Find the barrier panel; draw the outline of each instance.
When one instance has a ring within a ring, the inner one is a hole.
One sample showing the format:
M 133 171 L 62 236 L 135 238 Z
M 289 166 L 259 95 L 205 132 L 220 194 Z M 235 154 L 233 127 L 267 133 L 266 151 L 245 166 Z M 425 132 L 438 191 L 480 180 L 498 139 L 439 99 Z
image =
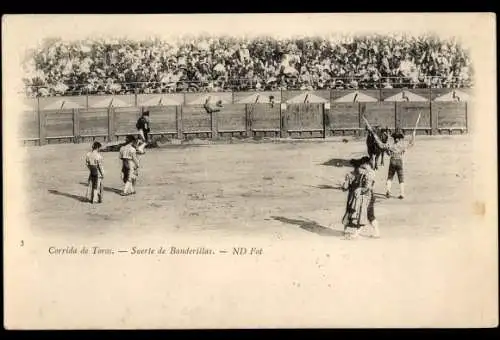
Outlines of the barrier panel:
M 89 110 L 79 110 L 79 134 L 81 138 L 92 137 L 94 136 L 99 137 L 108 137 L 108 109 L 91 109 Z
M 335 134 L 335 132 L 339 131 L 343 134 L 347 131 L 353 131 L 357 132 L 360 126 L 359 115 L 359 103 L 332 103 L 330 108 L 327 112 L 325 121 L 325 131 L 327 131 L 331 134 Z
M 167 135 L 177 134 L 177 119 L 178 109 L 180 112 L 180 106 L 156 106 L 152 107 L 148 107 L 150 115 L 150 119 L 154 124 L 154 128 L 151 132 L 154 134 Z M 137 121 L 137 117 L 134 122 L 134 129 Z
M 323 104 L 316 103 L 314 104 L 288 104 L 283 117 L 286 123 L 283 124 L 288 135 L 292 137 L 319 137 L 323 136 L 324 129 L 323 118 Z
M 225 105 L 223 109 L 217 113 L 217 131 L 219 136 L 223 136 L 227 134 L 231 135 L 236 134 L 245 135 L 247 131 L 247 123 L 246 104 L 228 104 L 230 105 Z
M 206 112 L 205 108 L 201 105 L 195 105 L 187 106 L 187 105 L 182 107 L 182 125 L 183 127 L 182 132 L 184 136 L 189 135 L 195 135 L 198 137 L 208 137 L 212 135 L 212 118 L 210 114 Z
M 279 136 L 281 123 L 280 120 L 281 115 L 280 104 L 249 104 L 245 107 L 247 111 L 249 136 L 254 136 L 261 137 L 270 136 L 275 137 Z
M 392 130 L 394 129 L 396 124 L 395 111 L 395 103 L 391 102 L 376 102 L 374 103 L 360 103 L 360 114 L 365 115 L 369 123 L 373 126 L 379 126 L 383 128 L 387 127 Z M 360 126 L 364 131 L 365 125 L 363 120 L 360 120 Z
M 458 130 L 462 132 L 467 131 L 467 107 L 466 103 L 460 102 L 455 103 L 445 102 L 432 102 L 432 112 L 437 115 L 437 126 L 438 132 L 448 131 L 450 134 L 454 130 Z
M 125 108 L 114 108 L 110 110 L 109 114 L 114 116 L 110 124 L 111 129 L 110 134 L 112 140 L 115 136 L 119 138 L 125 135 L 130 134 L 137 134 L 137 130 L 136 125 L 137 121 L 141 114 L 141 110 L 137 108 Z
M 73 110 L 66 110 L 60 111 L 51 110 L 49 111 L 45 111 L 45 129 L 47 138 L 69 138 L 74 136 L 73 132 Z
M 419 132 L 430 133 L 432 128 L 431 121 L 431 115 L 430 102 L 425 103 L 401 102 L 396 104 L 396 126 L 400 128 L 404 131 L 409 131 L 414 129 L 419 114 L 422 114 L 419 122 L 417 131 Z

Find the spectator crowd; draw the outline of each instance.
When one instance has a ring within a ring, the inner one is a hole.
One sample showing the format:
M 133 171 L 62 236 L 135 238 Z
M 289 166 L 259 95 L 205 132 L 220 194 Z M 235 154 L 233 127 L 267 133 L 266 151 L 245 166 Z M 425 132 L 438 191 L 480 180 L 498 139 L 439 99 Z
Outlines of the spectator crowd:
M 468 53 L 457 41 L 430 36 L 373 35 L 329 38 L 318 37 L 281 39 L 266 37 L 252 39 L 229 37 L 203 37 L 182 40 L 178 42 L 153 39 L 143 41 L 119 40 L 88 40 L 69 42 L 54 40 L 32 52 L 24 65 L 26 73 L 24 81 L 29 95 L 38 96 L 100 94 L 162 93 L 200 91 L 239 91 L 292 89 L 311 90 L 357 88 L 364 89 L 405 87 L 410 88 L 456 88 L 472 86 L 473 71 Z

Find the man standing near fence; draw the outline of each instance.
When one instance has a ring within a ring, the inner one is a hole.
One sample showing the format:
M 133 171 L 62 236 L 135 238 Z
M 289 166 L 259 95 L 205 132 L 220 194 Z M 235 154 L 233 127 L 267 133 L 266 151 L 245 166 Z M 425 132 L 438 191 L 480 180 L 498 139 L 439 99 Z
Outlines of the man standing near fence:
M 138 120 L 136 124 L 136 128 L 138 129 L 139 141 L 138 139 L 137 151 L 138 153 L 143 154 L 145 153 L 145 148 L 147 145 L 149 141 L 150 126 L 149 111 L 144 111 L 141 116 Z

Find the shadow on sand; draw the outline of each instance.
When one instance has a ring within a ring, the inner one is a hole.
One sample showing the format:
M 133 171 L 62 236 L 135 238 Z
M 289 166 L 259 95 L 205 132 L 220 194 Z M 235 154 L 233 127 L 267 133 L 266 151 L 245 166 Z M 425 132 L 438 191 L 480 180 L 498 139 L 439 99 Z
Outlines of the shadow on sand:
M 321 185 L 311 186 L 312 187 L 320 189 L 324 189 L 335 190 L 344 191 L 342 187 L 340 186 L 336 186 L 320 184 Z M 375 192 L 372 194 L 376 197 L 375 198 L 387 199 L 386 195 L 382 193 L 377 193 Z M 346 193 L 347 195 L 347 190 Z
M 284 223 L 295 225 L 299 226 L 300 228 L 309 232 L 315 233 L 321 236 L 329 236 L 342 237 L 344 236 L 344 232 L 340 230 L 335 230 L 319 225 L 317 222 L 309 220 L 290 219 L 288 218 L 277 216 L 272 216 L 273 219 Z
M 351 167 L 352 169 L 353 165 L 351 163 L 351 159 L 347 159 L 333 158 L 321 164 L 321 165 L 326 166 L 345 167 Z
M 121 195 L 122 191 L 122 190 L 110 187 L 105 187 L 104 185 L 103 190 L 103 191 L 107 192 L 111 192 L 116 194 Z M 80 182 L 81 185 L 87 187 L 88 183 L 82 182 Z
M 72 194 L 68 193 L 61 192 L 57 190 L 49 189 L 48 192 L 52 194 L 69 198 L 74 199 L 80 202 L 88 202 L 87 198 L 83 196 L 77 195 Z
M 312 186 L 312 187 L 320 189 L 327 189 L 343 191 L 343 188 L 340 186 L 336 186 L 320 184 L 321 185 Z
M 375 193 L 374 191 L 373 196 L 374 194 L 375 198 L 380 198 L 387 199 L 386 195 L 381 193 Z
M 155 141 L 147 145 L 145 148 L 150 150 L 153 149 L 185 149 L 195 147 L 200 147 L 205 146 L 202 144 L 187 143 L 179 144 L 174 144 L 165 142 L 164 144 L 160 142 Z M 117 143 L 104 146 L 101 148 L 101 152 L 119 152 L 120 148 L 126 143 L 120 142 L 122 143 L 118 142 Z

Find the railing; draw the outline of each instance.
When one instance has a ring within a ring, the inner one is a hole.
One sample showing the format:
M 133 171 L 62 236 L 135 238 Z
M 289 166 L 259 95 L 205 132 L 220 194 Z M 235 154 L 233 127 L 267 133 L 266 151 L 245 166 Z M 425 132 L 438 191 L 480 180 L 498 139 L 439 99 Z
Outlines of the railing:
M 149 94 L 174 93 L 209 92 L 267 91 L 288 90 L 307 90 L 356 89 L 365 90 L 396 88 L 422 89 L 447 88 L 473 88 L 473 81 L 464 81 L 458 77 L 425 77 L 415 81 L 407 77 L 385 77 L 376 81 L 360 77 L 336 77 L 324 83 L 318 82 L 302 82 L 299 77 L 288 77 L 284 76 L 262 84 L 253 79 L 248 78 L 204 80 L 187 80 L 167 82 L 152 81 L 146 82 L 130 82 L 101 84 L 95 88 L 87 84 L 64 84 L 68 90 L 62 91 L 57 90 L 57 85 L 26 85 L 23 93 L 31 97 L 98 95 Z M 116 89 L 117 84 L 121 89 Z M 391 81 L 389 86 L 387 80 Z

